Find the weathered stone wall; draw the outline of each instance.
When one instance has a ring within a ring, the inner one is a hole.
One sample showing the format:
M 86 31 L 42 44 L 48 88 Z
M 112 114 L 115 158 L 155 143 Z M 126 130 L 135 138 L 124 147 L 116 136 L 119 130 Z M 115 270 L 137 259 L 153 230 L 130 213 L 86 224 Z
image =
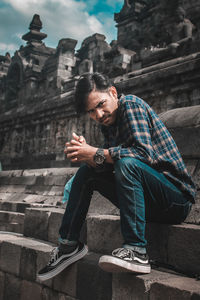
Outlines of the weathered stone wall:
M 124 5 L 122 9 L 119 13 L 115 14 L 115 19 L 117 23 L 118 31 L 118 43 L 122 46 L 129 49 L 134 50 L 140 50 L 145 47 L 157 46 L 161 47 L 171 42 L 171 38 L 176 20 L 176 9 L 181 6 L 185 10 L 186 16 L 195 25 L 197 30 L 199 27 L 199 21 L 200 5 L 199 1 L 195 0 L 189 1 L 185 0 L 179 1 L 181 0 L 163 0 L 157 1 L 149 0 L 145 1 L 141 0 L 137 0 L 129 7 L 126 5 L 127 1 L 124 1 Z
M 182 57 L 158 64 L 132 72 L 116 78 L 114 81 L 117 88 L 120 93 L 130 94 L 134 94 L 141 97 L 151 105 L 158 114 L 164 111 L 178 107 L 183 107 L 196 105 L 200 104 L 200 90 L 199 86 L 200 74 L 200 51 L 199 53 L 193 54 L 186 57 Z
M 65 142 L 70 140 L 72 132 L 84 135 L 89 143 L 94 144 L 99 144 L 101 140 L 98 133 L 97 125 L 93 122 L 89 120 L 87 116 L 77 116 L 74 110 L 72 94 L 71 94 L 62 98 L 58 97 L 41 103 L 30 105 L 29 104 L 28 111 L 26 106 L 16 109 L 11 110 L 7 113 L 0 116 L 0 160 L 3 166 L 3 169 L 20 168 L 26 167 L 31 168 L 54 167 L 54 166 L 63 167 L 67 166 L 69 162 L 65 160 L 63 149 L 64 151 Z

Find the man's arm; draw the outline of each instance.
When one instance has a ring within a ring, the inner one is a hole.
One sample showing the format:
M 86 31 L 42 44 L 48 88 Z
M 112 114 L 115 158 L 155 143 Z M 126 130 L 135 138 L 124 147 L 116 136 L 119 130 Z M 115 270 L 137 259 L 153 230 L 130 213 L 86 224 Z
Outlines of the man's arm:
M 153 149 L 151 135 L 152 131 L 149 118 L 145 108 L 141 105 L 132 101 L 127 101 L 122 105 L 124 105 L 123 109 L 123 113 L 121 117 L 123 119 L 124 129 L 121 133 L 124 141 L 121 145 L 114 147 L 109 148 L 108 150 L 113 161 L 120 159 L 127 156 L 142 160 L 144 162 L 151 164 L 156 154 Z

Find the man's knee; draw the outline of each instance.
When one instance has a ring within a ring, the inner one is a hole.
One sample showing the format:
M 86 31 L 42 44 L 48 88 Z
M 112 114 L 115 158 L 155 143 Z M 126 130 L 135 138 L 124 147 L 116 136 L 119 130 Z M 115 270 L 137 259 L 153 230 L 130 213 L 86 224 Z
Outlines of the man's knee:
M 83 164 L 77 171 L 75 176 L 74 181 L 85 183 L 86 182 L 92 177 L 93 177 L 93 172 L 92 168 L 90 168 L 87 164 Z
M 141 167 L 141 161 L 135 158 L 131 157 L 124 157 L 119 160 L 115 162 L 114 166 L 115 172 L 115 178 L 120 181 L 121 180 L 124 178 L 126 178 L 132 176 L 137 173 L 137 174 Z

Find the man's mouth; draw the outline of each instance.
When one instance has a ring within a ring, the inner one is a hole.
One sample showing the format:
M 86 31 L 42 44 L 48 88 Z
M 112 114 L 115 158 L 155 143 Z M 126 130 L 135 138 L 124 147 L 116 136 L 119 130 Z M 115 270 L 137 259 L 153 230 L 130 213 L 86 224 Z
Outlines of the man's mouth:
M 103 118 L 99 121 L 101 124 L 104 124 L 108 121 L 109 117 L 110 116 L 107 116 Z

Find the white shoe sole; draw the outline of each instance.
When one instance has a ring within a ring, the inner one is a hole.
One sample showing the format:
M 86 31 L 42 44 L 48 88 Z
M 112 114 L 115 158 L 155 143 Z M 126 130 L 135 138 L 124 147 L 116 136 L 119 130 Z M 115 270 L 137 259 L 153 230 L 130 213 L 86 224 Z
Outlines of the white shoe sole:
M 102 256 L 99 261 L 99 265 L 104 271 L 109 272 L 115 273 L 120 272 L 131 272 L 139 274 L 147 274 L 151 272 L 151 268 L 150 264 L 143 265 L 138 263 L 131 263 L 127 261 L 125 261 L 119 258 L 107 255 L 103 256 Z
M 37 279 L 41 280 L 39 281 L 44 281 L 50 279 L 54 277 L 64 270 L 64 269 L 72 264 L 77 261 L 84 257 L 88 252 L 88 247 L 85 245 L 83 249 L 79 252 L 78 253 L 78 254 L 73 256 L 53 270 L 47 273 L 43 274 L 37 274 Z

